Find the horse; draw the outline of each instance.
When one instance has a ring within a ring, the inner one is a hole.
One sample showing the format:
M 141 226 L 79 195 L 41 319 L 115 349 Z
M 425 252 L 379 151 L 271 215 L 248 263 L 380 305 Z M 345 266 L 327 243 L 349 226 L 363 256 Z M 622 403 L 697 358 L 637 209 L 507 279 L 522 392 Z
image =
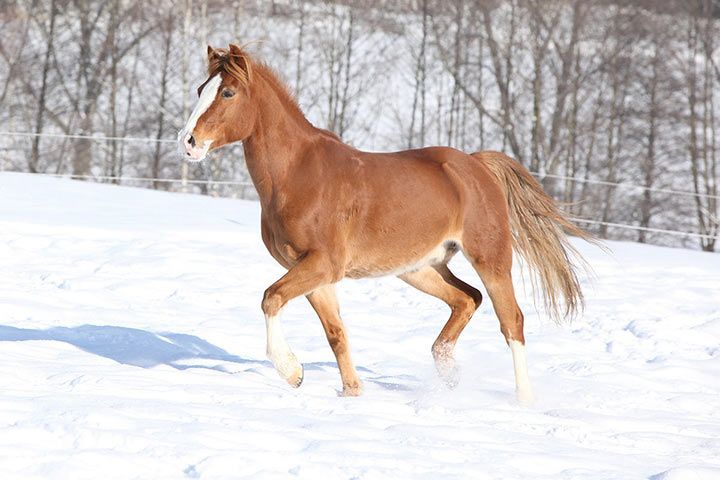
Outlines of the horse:
M 202 161 L 210 151 L 234 142 L 243 142 L 246 165 L 258 194 L 261 210 L 261 235 L 266 249 L 288 272 L 265 290 L 261 304 L 266 324 L 267 355 L 280 376 L 294 388 L 302 385 L 304 370 L 284 337 L 278 314 L 290 300 L 304 295 L 318 316 L 337 362 L 342 383 L 340 395 L 358 396 L 363 386 L 354 366 L 335 291 L 335 284 L 344 278 L 360 278 L 393 275 L 421 291 L 444 301 L 452 313 L 430 348 L 440 377 L 452 388 L 459 379 L 454 357 L 455 343 L 484 298 L 479 290 L 453 275 L 447 264 L 457 252 L 462 252 L 481 279 L 492 302 L 503 335 L 512 355 L 518 401 L 526 403 L 533 399 L 525 352 L 524 317 L 516 301 L 511 273 L 514 249 L 539 278 L 548 312 L 557 319 L 575 316 L 584 301 L 573 258 L 577 253 L 570 244 L 564 231 L 588 239 L 589 235 L 571 223 L 526 169 L 503 153 L 486 151 L 469 154 L 447 147 L 431 147 L 388 153 L 364 152 L 342 142 L 334 133 L 312 126 L 275 70 L 233 43 L 227 48 L 207 48 L 208 76 L 198 89 L 198 102 L 178 136 L 179 148 L 188 161 Z

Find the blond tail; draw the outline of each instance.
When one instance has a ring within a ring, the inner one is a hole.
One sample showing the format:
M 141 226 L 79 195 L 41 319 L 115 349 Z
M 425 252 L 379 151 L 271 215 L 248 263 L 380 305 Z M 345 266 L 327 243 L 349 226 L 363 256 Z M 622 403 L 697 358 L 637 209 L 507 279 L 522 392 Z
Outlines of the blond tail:
M 578 252 L 570 243 L 565 232 L 595 243 L 591 235 L 573 224 L 548 195 L 543 191 L 542 187 L 523 166 L 506 155 L 496 152 L 479 152 L 472 155 L 482 161 L 492 172 L 506 193 L 513 239 L 513 248 L 539 277 L 542 295 L 546 310 L 555 321 L 559 322 L 563 319 L 572 319 L 584 306 L 583 294 L 575 269 L 574 263 L 587 268 L 587 265 Z M 533 278 L 534 291 L 538 291 L 534 276 Z

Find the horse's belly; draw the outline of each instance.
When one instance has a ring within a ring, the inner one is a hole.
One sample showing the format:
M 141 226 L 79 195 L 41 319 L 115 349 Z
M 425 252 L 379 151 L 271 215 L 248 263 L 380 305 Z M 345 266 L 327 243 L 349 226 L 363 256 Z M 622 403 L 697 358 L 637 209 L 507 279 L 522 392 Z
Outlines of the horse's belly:
M 447 263 L 460 249 L 460 243 L 454 237 L 441 242 L 422 254 L 413 254 L 411 250 L 373 259 L 368 258 L 364 261 L 357 259 L 347 267 L 345 276 L 349 278 L 359 278 L 389 276 L 398 276 L 411 271 L 416 271 L 428 266 Z

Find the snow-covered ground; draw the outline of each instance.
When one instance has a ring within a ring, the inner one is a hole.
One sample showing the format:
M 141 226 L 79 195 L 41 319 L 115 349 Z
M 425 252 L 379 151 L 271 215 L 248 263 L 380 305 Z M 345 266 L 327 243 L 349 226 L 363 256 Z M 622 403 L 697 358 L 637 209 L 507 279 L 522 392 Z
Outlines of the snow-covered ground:
M 488 302 L 481 307 L 461 338 L 456 352 L 463 373 L 458 388 L 449 392 L 436 377 L 429 349 L 449 313 L 444 305 L 392 278 L 341 282 L 338 290 L 355 360 L 366 386 L 363 398 L 338 398 L 339 375 L 319 322 L 304 298 L 293 301 L 282 316 L 288 339 L 305 368 L 305 384 L 296 391 L 285 385 L 265 358 L 264 322 L 259 306 L 263 290 L 283 273 L 260 243 L 258 203 L 0 173 L 0 478 L 5 479 L 238 479 L 242 478 L 379 479 L 511 478 L 700 480 L 720 478 L 720 255 L 611 242 L 612 255 L 578 242 L 596 272 L 596 279 L 583 279 L 588 302 L 584 316 L 569 326 L 557 327 L 535 310 L 531 296 L 517 279 L 526 321 L 530 373 L 538 399 L 530 408 L 516 404 L 510 356 Z M 459 276 L 479 286 L 479 280 L 460 256 L 452 265 Z

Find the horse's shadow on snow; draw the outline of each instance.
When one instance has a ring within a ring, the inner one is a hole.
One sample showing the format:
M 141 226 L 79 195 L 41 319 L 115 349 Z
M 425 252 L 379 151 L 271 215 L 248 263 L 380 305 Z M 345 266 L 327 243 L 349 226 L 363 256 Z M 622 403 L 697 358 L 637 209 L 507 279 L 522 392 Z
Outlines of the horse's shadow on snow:
M 84 351 L 110 359 L 122 364 L 146 368 L 150 368 L 160 365 L 167 365 L 180 370 L 192 368 L 205 368 L 230 373 L 228 369 L 221 364 L 212 365 L 212 361 L 268 367 L 272 369 L 272 364 L 266 360 L 244 358 L 233 354 L 196 336 L 182 333 L 162 332 L 157 333 L 134 328 L 111 326 L 83 325 L 76 327 L 56 327 L 45 329 L 26 329 L 0 325 L 0 341 L 50 340 L 68 343 Z M 302 364 L 306 370 L 321 370 L 329 367 L 336 368 L 336 362 L 315 362 Z M 357 370 L 373 373 L 363 366 Z M 193 360 L 201 362 L 197 364 Z
M 197 367 L 226 371 L 221 366 L 193 365 L 184 362 L 194 360 L 211 360 L 244 364 L 257 364 L 271 366 L 270 361 L 247 359 L 230 353 L 194 335 L 167 332 L 157 333 L 134 328 L 111 326 L 83 325 L 76 327 L 55 327 L 42 330 L 36 329 L 26 329 L 0 325 L 0 341 L 52 340 L 68 343 L 84 351 L 110 359 L 122 364 L 145 368 L 149 368 L 164 364 L 180 370 Z

